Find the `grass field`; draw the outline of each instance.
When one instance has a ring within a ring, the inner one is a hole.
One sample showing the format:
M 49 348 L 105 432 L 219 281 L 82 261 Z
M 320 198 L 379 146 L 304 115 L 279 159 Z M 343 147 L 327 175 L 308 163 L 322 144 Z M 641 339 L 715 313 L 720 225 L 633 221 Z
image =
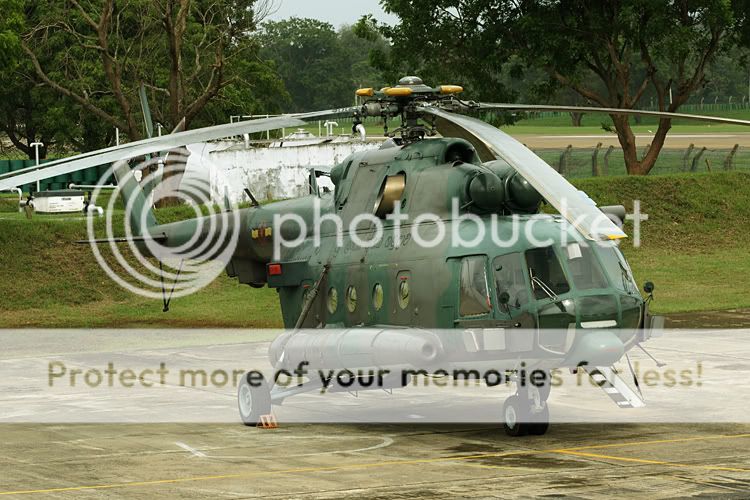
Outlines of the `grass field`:
M 750 254 L 745 243 L 747 223 L 750 218 L 750 172 L 651 176 L 643 178 L 619 177 L 580 180 L 573 182 L 602 205 L 620 203 L 632 211 L 632 200 L 641 200 L 641 211 L 649 215 L 649 219 L 642 224 L 642 246 L 634 249 L 631 242 L 623 244 L 623 249 L 633 268 L 637 280 L 641 283 L 647 280 L 653 281 L 657 286 L 655 309 L 663 313 L 672 312 L 728 309 L 750 306 Z M 626 230 L 632 237 L 632 226 L 628 223 Z
M 581 127 L 572 127 L 570 115 L 561 113 L 544 113 L 539 115 L 530 115 L 512 125 L 501 127 L 507 132 L 513 135 L 591 135 L 614 134 L 603 129 L 602 124 L 612 127 L 612 122 L 609 115 L 598 113 L 584 114 Z M 677 134 L 700 134 L 750 132 L 750 127 L 739 125 L 711 124 L 704 122 L 680 119 L 674 119 L 670 133 Z M 750 109 L 742 109 L 714 111 L 708 109 L 704 110 L 691 106 L 677 111 L 681 113 L 697 115 L 717 116 L 736 119 L 750 120 Z M 659 120 L 651 117 L 643 117 L 640 124 L 636 124 L 635 120 L 631 118 L 634 134 L 649 134 L 655 132 Z
M 160 300 L 142 298 L 120 288 L 100 269 L 87 245 L 77 245 L 72 242 L 86 236 L 84 218 L 65 219 L 37 216 L 29 220 L 12 211 L 15 202 L 4 201 L 0 208 L 0 244 L 1 277 L 0 282 L 0 324 L 4 327 L 131 327 L 142 326 L 197 327 L 277 327 L 281 324 L 276 292 L 270 289 L 252 289 L 222 275 L 206 288 L 192 296 L 173 300 L 170 313 L 162 313 Z M 623 203 L 630 211 L 633 200 L 641 200 L 642 211 L 650 216 L 643 224 L 642 246 L 635 249 L 628 240 L 623 247 L 639 282 L 650 280 L 656 283 L 656 310 L 663 313 L 702 310 L 716 310 L 750 306 L 750 260 L 746 244 L 747 222 L 750 218 L 750 173 L 728 172 L 709 174 L 581 179 L 574 182 L 601 204 Z M 161 221 L 177 220 L 191 214 L 184 208 L 159 210 L 157 215 Z

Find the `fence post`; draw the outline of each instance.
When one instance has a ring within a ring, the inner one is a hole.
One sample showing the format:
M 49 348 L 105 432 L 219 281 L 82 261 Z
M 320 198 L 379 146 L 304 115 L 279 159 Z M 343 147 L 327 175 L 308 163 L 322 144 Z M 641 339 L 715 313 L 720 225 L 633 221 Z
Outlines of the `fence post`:
M 703 147 L 695 156 L 692 161 L 691 168 L 691 172 L 697 172 L 698 164 L 699 161 L 707 149 L 706 147 Z
M 609 158 L 615 148 L 614 146 L 610 145 L 604 156 L 604 175 L 607 176 L 609 175 Z
M 724 169 L 727 170 L 732 170 L 733 168 L 733 161 L 736 154 L 739 148 L 739 144 L 735 144 L 735 145 L 728 155 L 724 161 Z
M 687 171 L 688 165 L 688 161 L 692 152 L 694 148 L 694 144 L 691 143 L 683 156 L 682 163 L 682 169 L 683 171 Z
M 595 148 L 592 154 L 592 176 L 601 176 L 601 173 L 598 162 L 598 158 L 599 152 L 602 146 L 600 141 Z
M 558 167 L 558 173 L 564 175 L 568 161 L 569 156 L 573 147 L 572 145 L 568 145 L 561 155 L 559 160 Z

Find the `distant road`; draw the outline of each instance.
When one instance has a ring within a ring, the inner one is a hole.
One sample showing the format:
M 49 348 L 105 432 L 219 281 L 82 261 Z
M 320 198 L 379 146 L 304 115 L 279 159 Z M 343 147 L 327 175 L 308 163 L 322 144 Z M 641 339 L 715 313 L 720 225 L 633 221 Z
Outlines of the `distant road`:
M 597 143 L 601 142 L 605 148 L 611 145 L 619 147 L 617 136 L 613 134 L 581 135 L 542 135 L 510 134 L 531 148 L 564 148 L 571 145 L 584 148 L 595 147 Z M 691 143 L 698 147 L 705 147 L 714 149 L 728 149 L 739 143 L 741 147 L 750 147 L 750 133 L 727 133 L 725 134 L 668 134 L 665 144 L 665 148 L 682 149 L 688 148 Z M 646 147 L 653 139 L 653 134 L 636 134 L 637 143 L 639 147 Z

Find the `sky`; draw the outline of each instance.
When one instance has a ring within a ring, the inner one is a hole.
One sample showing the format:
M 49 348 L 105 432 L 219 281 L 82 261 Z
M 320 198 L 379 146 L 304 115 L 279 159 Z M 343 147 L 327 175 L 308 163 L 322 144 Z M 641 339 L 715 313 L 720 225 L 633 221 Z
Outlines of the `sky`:
M 343 24 L 353 24 L 364 14 L 373 14 L 377 20 L 393 25 L 397 19 L 394 15 L 386 14 L 379 4 L 379 0 L 276 0 L 276 12 L 270 15 L 267 19 L 276 21 L 294 16 L 299 17 L 315 18 L 329 23 L 337 28 Z

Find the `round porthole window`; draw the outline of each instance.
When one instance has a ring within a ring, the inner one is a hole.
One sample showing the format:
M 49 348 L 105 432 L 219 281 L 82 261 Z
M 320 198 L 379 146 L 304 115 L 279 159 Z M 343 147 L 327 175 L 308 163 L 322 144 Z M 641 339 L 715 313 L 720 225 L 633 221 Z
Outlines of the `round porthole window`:
M 347 310 L 352 313 L 356 310 L 357 304 L 357 292 L 355 286 L 349 286 L 347 290 L 346 302 L 347 306 Z
M 384 293 L 383 288 L 381 284 L 377 283 L 373 288 L 372 295 L 372 299 L 374 310 L 378 311 L 382 308 L 384 300 Z
M 331 287 L 328 292 L 327 297 L 327 307 L 328 311 L 332 314 L 336 312 L 338 305 L 338 296 L 337 291 L 335 287 Z
M 409 284 L 408 280 L 404 280 L 400 282 L 398 292 L 398 303 L 401 309 L 405 309 L 408 305 L 410 300 L 410 293 Z

